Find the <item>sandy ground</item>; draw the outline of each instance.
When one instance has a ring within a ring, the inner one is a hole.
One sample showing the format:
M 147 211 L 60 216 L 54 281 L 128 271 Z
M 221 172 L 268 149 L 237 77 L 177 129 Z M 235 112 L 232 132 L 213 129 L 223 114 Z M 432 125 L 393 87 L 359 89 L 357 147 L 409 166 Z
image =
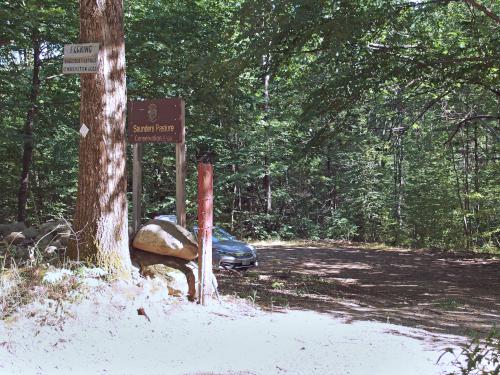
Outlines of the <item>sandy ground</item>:
M 491 326 L 500 322 L 500 260 L 400 249 L 375 249 L 345 244 L 315 243 L 310 244 L 282 244 L 259 248 L 260 267 L 246 273 L 222 272 L 217 274 L 223 301 L 205 308 L 183 298 L 170 296 L 162 279 L 145 279 L 136 274 L 134 281 L 107 283 L 93 270 L 85 276 L 65 275 L 62 284 L 79 285 L 76 289 L 68 287 L 64 293 L 43 294 L 0 322 L 0 375 L 21 374 L 59 375 L 100 374 L 123 375 L 374 375 L 433 375 L 459 371 L 452 366 L 453 355 L 447 354 L 437 363 L 446 346 L 458 350 L 470 331 L 486 334 Z
M 347 322 L 327 314 L 311 311 L 266 312 L 255 308 L 250 301 L 226 297 L 208 307 L 201 307 L 182 298 L 168 296 L 158 280 L 142 280 L 138 284 L 121 282 L 110 285 L 99 281 L 73 296 L 76 303 L 47 301 L 40 303 L 32 303 L 13 316 L 0 322 L 0 374 L 47 374 L 186 375 L 216 374 L 233 375 L 308 375 L 385 374 L 428 375 L 445 373 L 451 367 L 436 362 L 444 347 L 461 339 L 456 336 L 438 335 L 422 330 L 378 322 L 364 321 Z M 148 316 L 139 315 L 137 310 L 142 307 Z

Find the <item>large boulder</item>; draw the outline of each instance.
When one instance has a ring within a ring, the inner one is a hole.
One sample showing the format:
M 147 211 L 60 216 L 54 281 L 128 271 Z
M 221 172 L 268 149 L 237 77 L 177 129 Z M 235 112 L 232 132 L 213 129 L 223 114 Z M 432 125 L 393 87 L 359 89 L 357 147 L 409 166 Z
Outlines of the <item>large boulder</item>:
M 14 245 L 18 245 L 22 243 L 26 238 L 23 234 L 22 232 L 11 232 L 11 233 L 7 235 L 4 239 L 5 242 L 10 245 L 12 244 Z
M 26 228 L 25 224 L 22 222 L 17 222 L 15 223 L 1 224 L 0 227 L 0 235 L 5 236 L 13 232 L 21 232 L 25 230 Z
M 66 221 L 62 219 L 58 219 L 60 220 L 51 220 L 41 225 L 39 229 L 39 237 L 44 237 L 42 236 L 50 235 L 55 236 L 59 234 L 69 232 L 69 230 L 68 225 Z
M 179 296 L 184 295 L 188 295 L 189 288 L 186 277 L 184 273 L 178 269 L 161 264 L 153 265 L 141 268 L 141 274 L 145 277 L 160 278 L 166 284 L 168 291 L 169 295 Z
M 38 233 L 38 231 L 33 227 L 29 227 L 22 231 L 22 234 L 28 239 L 33 239 L 37 237 Z
M 10 229 L 10 224 L 0 224 L 0 236 L 4 236 L 12 231 Z
M 52 244 L 54 241 L 59 240 L 63 247 L 67 245 L 68 240 L 70 236 L 70 229 L 67 222 L 62 219 L 58 220 L 51 220 L 41 225 L 39 229 L 39 232 L 34 241 L 37 247 L 41 250 L 43 250 Z
M 151 276 L 160 277 L 167 285 L 168 293 L 172 295 L 177 295 L 185 293 L 187 287 L 187 295 L 189 300 L 196 300 L 196 289 L 198 274 L 198 267 L 196 262 L 166 255 L 160 255 L 145 251 L 135 249 L 131 251 L 131 257 L 133 264 L 138 266 L 140 273 L 144 276 Z M 184 278 L 180 277 L 179 271 L 184 274 Z
M 187 260 L 192 260 L 196 258 L 198 253 L 197 248 L 197 244 L 192 234 L 182 227 L 174 223 L 167 221 L 155 220 L 151 220 L 140 228 L 133 241 L 133 246 L 138 249 L 156 254 L 165 255 L 181 258 Z

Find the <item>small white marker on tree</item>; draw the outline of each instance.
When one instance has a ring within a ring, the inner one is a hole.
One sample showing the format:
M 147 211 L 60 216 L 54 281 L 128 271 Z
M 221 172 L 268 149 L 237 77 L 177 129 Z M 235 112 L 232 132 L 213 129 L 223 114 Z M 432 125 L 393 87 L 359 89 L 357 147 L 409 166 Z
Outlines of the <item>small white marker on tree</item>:
M 84 124 L 82 124 L 82 125 L 79 132 L 80 132 L 81 136 L 84 138 L 85 138 L 89 131 L 89 128 Z

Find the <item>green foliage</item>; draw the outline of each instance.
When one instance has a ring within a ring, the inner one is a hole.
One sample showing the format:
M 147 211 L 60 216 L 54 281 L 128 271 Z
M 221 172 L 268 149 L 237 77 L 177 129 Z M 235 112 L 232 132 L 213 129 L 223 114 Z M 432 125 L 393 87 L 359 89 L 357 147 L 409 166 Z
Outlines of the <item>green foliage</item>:
M 33 135 L 34 150 L 30 181 L 31 186 L 28 206 L 29 222 L 41 222 L 49 218 L 70 213 L 72 204 L 75 200 L 77 160 L 77 138 L 79 102 L 78 97 L 79 88 L 76 76 L 61 78 L 62 52 L 63 44 L 72 42 L 76 39 L 78 29 L 77 4 L 58 0 L 50 0 L 41 2 L 29 0 L 27 1 L 7 1 L 0 12 L 0 24 L 7 26 L 1 28 L 0 39 L 8 43 L 0 46 L 0 156 L 2 160 L 3 173 L 0 179 L 4 192 L 0 198 L 0 203 L 5 208 L 0 214 L 0 221 L 12 221 L 16 215 L 17 193 L 21 171 L 21 163 L 24 139 L 22 133 L 29 106 L 35 104 L 36 108 Z M 32 82 L 33 56 L 33 41 L 38 41 L 41 46 L 40 93 L 36 103 L 30 104 L 29 94 Z
M 189 221 L 196 219 L 196 162 L 199 155 L 209 150 L 215 154 L 215 221 L 243 237 L 259 239 L 326 238 L 380 242 L 418 247 L 473 248 L 496 252 L 500 243 L 498 125 L 500 38 L 495 22 L 464 2 L 414 2 L 359 0 L 350 2 L 289 0 L 272 3 L 265 1 L 144 1 L 134 0 L 125 3 L 128 96 L 130 100 L 179 96 L 185 98 L 188 154 L 187 208 Z M 0 221 L 11 221 L 15 216 L 23 145 L 22 132 L 28 108 L 32 69 L 32 36 L 41 38 L 43 49 L 40 92 L 34 132 L 34 150 L 28 206 L 30 221 L 43 221 L 52 216 L 71 216 L 76 193 L 77 149 L 79 121 L 78 76 L 60 76 L 62 44 L 77 41 L 78 25 L 76 3 L 69 8 L 60 0 L 8 1 L 0 13 L 0 39 L 9 42 L 0 46 L 0 154 L 3 170 Z M 171 144 L 153 144 L 144 146 L 144 200 L 147 215 L 175 212 L 175 150 Z M 267 193 L 264 179 L 270 176 L 272 209 L 266 210 Z M 269 77 L 268 107 L 263 89 L 266 73 Z M 484 1 L 493 12 L 500 13 L 497 3 Z
M 445 354 L 449 353 L 455 357 L 451 363 L 457 369 L 447 375 L 498 375 L 500 372 L 500 336 L 497 330 L 493 329 L 485 339 L 475 338 L 461 348 L 461 350 L 457 355 L 456 350 L 448 347 L 438 360 L 438 362 L 445 358 Z
M 334 211 L 331 216 L 327 218 L 326 223 L 326 231 L 327 238 L 340 239 L 349 241 L 357 235 L 358 227 L 354 224 L 350 222 L 347 218 L 341 216 L 340 212 Z

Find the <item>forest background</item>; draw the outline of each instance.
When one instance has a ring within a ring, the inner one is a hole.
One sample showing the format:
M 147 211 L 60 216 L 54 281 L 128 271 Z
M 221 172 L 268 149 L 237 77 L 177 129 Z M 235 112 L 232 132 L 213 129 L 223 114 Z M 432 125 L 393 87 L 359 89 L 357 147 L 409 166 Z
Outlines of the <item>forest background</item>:
M 498 139 L 500 127 L 500 4 L 495 1 L 384 1 L 374 0 L 332 1 L 308 0 L 199 1 L 133 0 L 125 1 L 125 24 L 128 100 L 182 96 L 186 102 L 188 166 L 187 197 L 188 220 L 196 216 L 196 157 L 210 150 L 215 156 L 215 221 L 246 238 L 327 238 L 391 243 L 396 245 L 496 251 L 500 244 L 500 176 Z M 37 225 L 55 217 L 73 218 L 77 186 L 79 123 L 79 76 L 62 74 L 62 45 L 78 42 L 78 3 L 64 0 L 2 0 L 0 10 L 0 98 L 1 222 L 22 221 Z M 173 144 L 147 144 L 144 153 L 144 188 L 145 216 L 175 212 L 175 152 Z

